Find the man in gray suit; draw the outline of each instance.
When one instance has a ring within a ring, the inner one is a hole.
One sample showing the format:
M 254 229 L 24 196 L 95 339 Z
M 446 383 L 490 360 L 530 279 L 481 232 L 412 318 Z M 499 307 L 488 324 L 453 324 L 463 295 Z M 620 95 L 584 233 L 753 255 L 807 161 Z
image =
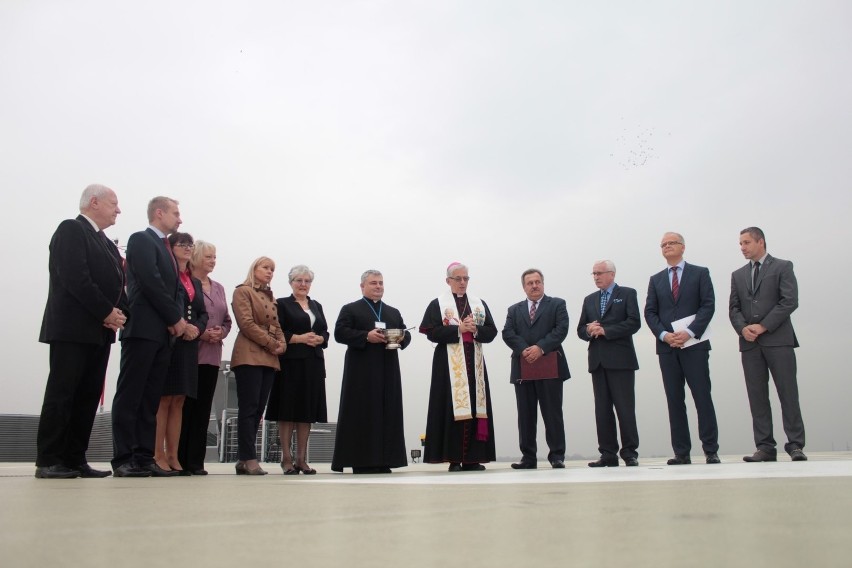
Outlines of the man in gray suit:
M 537 465 L 536 447 L 537 405 L 541 408 L 549 451 L 548 460 L 554 469 L 563 469 L 566 446 L 562 405 L 563 397 L 563 381 L 569 379 L 570 375 L 562 344 L 568 333 L 569 320 L 565 301 L 559 298 L 544 296 L 543 274 L 537 269 L 528 269 L 522 275 L 522 282 L 527 299 L 509 307 L 502 335 L 503 340 L 512 350 L 510 381 L 515 387 L 518 416 L 519 439 L 522 458 L 520 462 L 511 464 L 513 469 L 535 469 Z M 555 358 L 555 365 L 551 367 L 541 367 L 549 361 L 541 359 L 549 355 L 548 359 Z M 538 371 L 522 371 L 522 366 L 526 369 L 538 368 Z M 535 374 L 537 379 L 524 379 Z
M 799 345 L 789 316 L 798 306 L 798 290 L 792 262 L 775 258 L 767 253 L 764 232 L 756 227 L 750 227 L 741 231 L 739 240 L 741 251 L 749 263 L 733 272 L 729 310 L 731 324 L 740 336 L 739 345 L 753 423 L 753 432 L 757 450 L 753 455 L 742 458 L 747 462 L 759 462 L 776 461 L 776 442 L 774 438 L 768 385 L 770 372 L 775 385 L 781 405 L 783 425 L 788 440 L 784 448 L 794 461 L 804 461 L 805 431 L 799 403 L 794 348 Z

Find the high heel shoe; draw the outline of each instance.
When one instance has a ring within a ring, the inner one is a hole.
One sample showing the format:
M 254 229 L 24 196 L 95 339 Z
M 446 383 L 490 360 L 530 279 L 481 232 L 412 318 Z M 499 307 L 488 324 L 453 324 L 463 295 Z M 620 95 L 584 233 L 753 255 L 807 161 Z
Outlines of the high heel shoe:
M 295 466 L 296 473 L 300 472 L 305 475 L 313 475 L 317 473 L 316 469 L 310 468 L 306 463 L 304 467 L 300 466 Z
M 288 469 L 285 465 L 285 462 L 282 461 L 280 464 L 283 474 L 284 475 L 298 475 L 299 471 L 298 468 L 294 468 L 292 465 Z
M 253 469 L 249 469 L 244 462 L 238 462 L 235 466 L 235 470 L 237 475 L 265 475 L 268 473 L 259 466 Z

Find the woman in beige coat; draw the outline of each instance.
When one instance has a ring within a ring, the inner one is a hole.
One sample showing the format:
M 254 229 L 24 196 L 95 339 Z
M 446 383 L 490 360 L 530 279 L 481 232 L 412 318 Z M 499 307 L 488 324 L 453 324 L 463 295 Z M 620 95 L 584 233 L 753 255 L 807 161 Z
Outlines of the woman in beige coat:
M 268 473 L 260 467 L 256 453 L 256 436 L 276 371 L 280 369 L 278 356 L 286 350 L 286 343 L 278 320 L 276 302 L 269 285 L 275 271 L 275 263 L 269 257 L 260 257 L 252 264 L 245 282 L 235 289 L 232 302 L 234 320 L 239 329 L 231 360 L 231 367 L 235 374 L 238 403 L 238 462 L 236 466 L 236 474 L 264 475 Z

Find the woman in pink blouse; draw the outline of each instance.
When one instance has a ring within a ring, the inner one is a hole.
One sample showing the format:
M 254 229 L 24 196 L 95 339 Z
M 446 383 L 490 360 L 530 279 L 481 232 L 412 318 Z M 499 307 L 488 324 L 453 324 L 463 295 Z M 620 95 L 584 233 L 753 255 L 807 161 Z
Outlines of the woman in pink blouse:
M 194 278 L 200 281 L 208 317 L 207 328 L 199 337 L 198 356 L 198 382 L 196 398 L 188 398 L 184 401 L 179 456 L 185 470 L 194 475 L 207 475 L 204 465 L 207 447 L 207 435 L 213 399 L 217 383 L 222 358 L 223 340 L 229 334 L 232 323 L 228 310 L 228 302 L 224 286 L 208 277 L 216 265 L 216 247 L 210 243 L 199 240 L 195 244 L 190 261 L 190 267 Z

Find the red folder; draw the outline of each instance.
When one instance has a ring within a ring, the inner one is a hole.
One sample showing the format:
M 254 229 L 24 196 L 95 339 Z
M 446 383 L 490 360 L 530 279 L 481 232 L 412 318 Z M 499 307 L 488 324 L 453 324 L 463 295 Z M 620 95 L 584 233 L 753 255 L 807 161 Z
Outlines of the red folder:
M 521 380 L 530 380 L 551 379 L 558 378 L 557 351 L 553 351 L 541 357 L 533 363 L 529 363 L 522 357 L 520 357 L 521 370 Z

